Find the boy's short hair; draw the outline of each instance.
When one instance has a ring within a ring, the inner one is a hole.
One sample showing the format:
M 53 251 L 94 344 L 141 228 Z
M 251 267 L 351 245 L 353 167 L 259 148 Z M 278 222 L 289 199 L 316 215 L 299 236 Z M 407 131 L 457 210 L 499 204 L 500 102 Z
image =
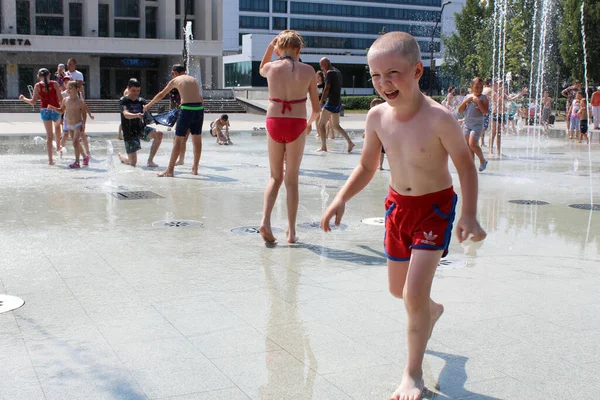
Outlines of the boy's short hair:
M 421 61 L 421 57 L 420 48 L 415 38 L 410 34 L 403 32 L 389 32 L 379 37 L 369 49 L 367 57 L 378 52 L 397 52 L 400 56 L 408 61 L 412 64 L 415 64 Z
M 131 78 L 128 82 L 127 86 L 128 88 L 135 87 L 140 87 L 141 89 L 141 82 L 139 81 L 135 78 Z
M 276 45 L 278 49 L 300 49 L 306 46 L 305 45 L 304 40 L 302 36 L 294 30 L 284 30 L 278 34 L 277 39 L 277 45 Z
M 476 77 L 472 79 L 472 85 L 476 84 L 477 83 L 482 82 L 483 84 L 483 82 L 482 78 L 478 77 Z
M 228 121 L 228 115 L 226 114 L 222 114 L 220 118 L 221 120 Z
M 181 64 L 174 64 L 172 67 L 172 72 L 183 73 L 187 72 L 186 71 L 186 68 Z
M 380 104 L 382 104 L 385 102 L 381 99 L 382 98 L 376 97 L 372 99 L 370 103 L 369 108 L 372 108 Z

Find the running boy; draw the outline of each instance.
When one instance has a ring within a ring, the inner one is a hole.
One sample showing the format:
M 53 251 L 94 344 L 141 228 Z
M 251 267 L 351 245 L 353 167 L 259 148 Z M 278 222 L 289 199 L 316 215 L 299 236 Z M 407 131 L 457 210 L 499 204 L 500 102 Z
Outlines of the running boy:
M 181 103 L 179 117 L 176 128 L 175 139 L 170 159 L 169 164 L 166 170 L 158 174 L 159 177 L 173 177 L 174 173 L 175 164 L 180 154 L 181 148 L 186 139 L 187 130 L 191 131 L 193 145 L 194 157 L 191 174 L 197 175 L 202 148 L 201 134 L 204 115 L 203 99 L 200 93 L 200 86 L 197 80 L 193 77 L 186 74 L 186 70 L 183 65 L 177 64 L 172 67 L 172 74 L 173 78 L 162 91 L 157 94 L 148 104 L 144 106 L 144 112 L 149 110 L 151 106 L 166 96 L 174 88 L 178 90 L 181 98 Z
M 143 110 L 146 100 L 139 96 L 141 89 L 141 84 L 137 79 L 133 78 L 129 80 L 127 90 L 127 96 L 123 96 L 120 100 L 121 116 L 121 123 L 123 132 L 125 148 L 127 155 L 117 153 L 122 163 L 132 166 L 136 166 L 137 162 L 137 153 L 141 148 L 140 138 L 145 141 L 153 140 L 146 166 L 154 168 L 159 166 L 153 160 L 162 141 L 163 133 L 149 126 L 145 126 Z
M 51 105 L 48 108 L 61 114 L 65 113 L 64 120 L 64 126 L 67 130 L 69 135 L 71 135 L 75 156 L 75 161 L 68 168 L 77 169 L 81 167 L 79 161 L 83 151 L 81 143 L 82 136 L 85 136 L 85 127 L 88 109 L 84 101 L 78 95 L 79 90 L 77 81 L 69 80 L 67 84 L 68 97 L 63 99 L 60 108 L 55 107 Z M 83 166 L 89 165 L 89 155 L 83 154 Z
M 453 190 L 448 164 L 448 155 L 452 158 L 458 172 L 463 196 L 461 217 L 456 225 L 459 242 L 471 237 L 474 241 L 482 241 L 486 235 L 476 219 L 477 187 L 477 173 L 460 127 L 450 112 L 420 92 L 419 82 L 424 70 L 417 41 L 409 34 L 402 32 L 390 32 L 378 38 L 369 49 L 368 62 L 374 86 L 387 103 L 376 107 L 369 111 L 366 122 L 366 138 L 359 164 L 322 217 L 321 226 L 324 231 L 330 231 L 330 219 L 335 216 L 335 224 L 340 225 L 346 202 L 361 191 L 372 178 L 376 170 L 381 146 L 385 147 L 391 171 L 389 195 L 386 200 L 386 233 L 384 247 L 387 254 L 390 292 L 396 297 L 403 298 L 408 316 L 407 336 L 408 359 L 401 383 L 390 399 L 417 400 L 425 390 L 422 367 L 425 349 L 435 323 L 443 312 L 443 306 L 430 300 L 432 281 L 438 262 L 448 251 L 457 198 Z
M 471 86 L 472 93 L 464 98 L 462 102 L 458 107 L 458 113 L 462 113 L 466 111 L 463 130 L 466 141 L 472 154 L 478 157 L 480 162 L 479 171 L 482 172 L 486 169 L 488 162 L 483 156 L 483 152 L 479 144 L 479 141 L 484 130 L 484 116 L 487 115 L 489 107 L 489 99 L 483 93 L 483 80 L 478 77 L 473 79 Z

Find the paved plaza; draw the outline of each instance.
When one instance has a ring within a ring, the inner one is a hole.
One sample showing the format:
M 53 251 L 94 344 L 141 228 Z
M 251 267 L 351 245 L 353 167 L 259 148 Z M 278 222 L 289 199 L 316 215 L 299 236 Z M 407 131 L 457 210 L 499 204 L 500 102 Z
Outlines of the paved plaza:
M 191 142 L 184 166 L 176 168 L 176 178 L 157 178 L 153 169 L 120 165 L 115 155 L 108 159 L 108 138 L 115 151 L 123 151 L 123 142 L 116 140 L 117 117 L 100 115 L 89 126 L 93 158 L 89 168 L 69 170 L 73 149 L 53 167 L 48 166 L 44 144 L 33 141 L 43 130 L 37 114 L 0 117 L 0 292 L 25 299 L 24 307 L 0 315 L 0 400 L 158 399 L 196 400 L 245 399 L 386 400 L 399 384 L 406 357 L 406 315 L 402 302 L 388 294 L 382 225 L 366 225 L 362 220 L 382 217 L 389 176 L 387 160 L 368 187 L 348 204 L 343 222 L 348 227 L 327 234 L 312 228 L 359 160 L 363 115 L 348 115 L 341 122 L 354 132 L 355 152 L 344 154 L 345 140 L 330 141 L 328 154 L 314 153 L 319 143 L 312 137 L 308 138 L 300 176 L 300 198 L 298 244 L 289 246 L 282 240 L 274 247 L 267 247 L 251 227 L 259 225 L 268 170 L 265 134 L 264 117 L 232 115 L 233 146 L 218 146 L 206 132 L 199 176 L 191 175 Z M 479 181 L 479 219 L 489 235 L 481 247 L 464 248 L 453 238 L 448 259 L 439 266 L 433 285 L 433 298 L 443 303 L 446 311 L 433 332 L 424 361 L 425 383 L 436 399 L 597 399 L 600 394 L 600 213 L 568 207 L 574 204 L 600 203 L 600 146 L 597 135 L 590 149 L 561 138 L 504 136 L 504 158 L 491 161 Z M 274 227 L 286 229 L 285 190 L 283 186 L 273 214 Z M 170 132 L 154 161 L 165 168 L 172 141 Z M 132 199 L 132 192 L 150 192 L 160 197 Z M 548 205 L 515 204 L 510 200 L 540 200 Z M 150 144 L 142 144 L 139 160 L 146 160 Z M 452 165 L 455 189 L 461 187 Z

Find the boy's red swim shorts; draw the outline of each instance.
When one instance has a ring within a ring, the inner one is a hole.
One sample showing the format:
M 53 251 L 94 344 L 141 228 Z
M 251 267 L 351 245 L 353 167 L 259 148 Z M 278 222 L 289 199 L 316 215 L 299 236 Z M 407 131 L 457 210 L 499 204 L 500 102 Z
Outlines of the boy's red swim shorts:
M 394 261 L 410 261 L 411 249 L 443 250 L 442 258 L 447 255 L 456 208 L 457 198 L 452 186 L 447 189 L 441 191 L 420 196 L 408 196 L 400 195 L 390 187 L 388 196 L 385 201 L 385 226 L 384 247 L 387 257 Z

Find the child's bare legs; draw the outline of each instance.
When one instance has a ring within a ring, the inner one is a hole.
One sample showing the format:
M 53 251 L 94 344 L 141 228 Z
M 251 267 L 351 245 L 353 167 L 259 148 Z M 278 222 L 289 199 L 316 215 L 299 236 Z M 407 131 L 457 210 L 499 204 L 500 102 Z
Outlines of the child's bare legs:
M 193 175 L 198 175 L 199 162 L 200 160 L 202 149 L 202 140 L 201 133 L 196 135 L 192 135 L 192 139 L 193 147 L 194 158 L 192 167 L 192 171 L 191 171 Z
M 188 130 L 185 137 L 185 141 L 182 142 L 182 146 L 179 154 L 179 158 L 175 164 L 175 165 L 179 166 L 180 165 L 184 165 L 184 162 L 186 150 L 187 141 L 190 135 L 190 130 Z M 175 142 L 175 137 L 174 140 Z
M 330 117 L 330 119 L 326 125 L 327 134 L 328 138 L 333 139 L 335 139 L 335 132 L 332 126 L 332 122 Z
M 355 146 L 355 145 L 352 141 L 349 136 L 346 132 L 341 126 L 339 122 L 339 113 L 332 113 L 330 119 L 333 129 L 339 131 L 346 140 L 348 144 L 348 147 L 347 152 L 350 153 Z
M 303 155 L 305 144 L 306 136 L 303 132 L 294 142 L 285 144 L 285 172 L 284 181 L 286 189 L 288 222 L 287 239 L 288 243 L 295 243 L 297 240 L 295 228 L 299 201 L 299 193 L 298 182 L 299 170 Z
M 163 134 L 162 132 L 155 130 L 148 135 L 148 138 L 153 140 L 150 151 L 147 163 L 147 167 L 158 167 L 158 165 L 154 162 L 154 158 L 162 142 Z
M 477 156 L 480 162 L 480 164 L 484 164 L 486 160 L 485 160 L 482 149 L 479 145 L 478 140 L 475 136 L 469 134 L 468 139 L 467 137 L 468 141 L 469 148 L 471 151 L 471 153 Z
M 271 215 L 280 187 L 284 180 L 284 172 L 283 174 L 284 165 L 285 145 L 274 140 L 267 133 L 268 148 L 270 171 L 270 177 L 264 194 L 263 215 L 260 228 L 260 232 L 265 242 L 272 243 L 277 240 L 273 235 L 271 227 Z M 321 136 L 322 140 L 327 138 L 325 136 Z M 289 205 L 288 210 L 289 213 Z
M 79 129 L 77 129 L 70 131 L 70 132 L 72 136 L 72 140 L 75 156 L 75 162 L 78 163 L 80 158 L 81 150 L 80 138 L 81 134 Z
M 80 136 L 81 136 L 81 141 L 83 144 L 85 151 L 85 155 L 86 153 L 87 157 L 91 156 L 90 148 L 89 145 L 89 141 L 86 133 L 84 132 L 82 132 Z
M 318 135 L 321 140 L 321 147 L 317 151 L 327 152 L 327 134 L 326 130 L 327 130 L 326 126 L 329 119 L 331 113 L 325 109 L 322 109 L 317 123 L 317 129 Z
M 117 139 L 119 140 L 123 140 L 122 130 L 122 126 L 120 123 L 118 131 L 118 135 Z
M 53 156 L 53 148 L 52 144 L 53 138 L 53 125 L 52 121 L 43 121 L 44 126 L 46 131 L 47 138 L 46 143 L 47 147 L 48 163 L 50 165 L 54 165 Z
M 442 314 L 444 310 L 442 305 L 434 302 L 429 298 L 434 274 L 443 251 L 413 250 L 410 262 L 399 262 L 388 260 L 388 274 L 390 291 L 394 296 L 403 298 L 408 317 L 407 336 L 408 357 L 401 384 L 390 398 L 394 400 L 403 399 L 418 400 L 425 386 L 422 375 L 422 364 L 427 343 L 432 333 L 435 324 Z
M 494 142 L 495 137 L 496 139 L 497 126 L 497 122 L 493 119 L 492 118 L 491 125 L 491 130 L 489 136 L 489 140 L 488 144 L 489 150 L 489 155 L 492 156 L 494 155 L 494 146 L 493 148 Z
M 177 136 L 177 134 L 174 138 L 174 142 L 173 147 L 168 166 L 166 170 L 157 174 L 157 176 L 162 177 L 174 177 L 174 169 L 177 158 L 179 157 L 182 144 L 186 141 L 186 136 Z
M 62 126 L 60 120 L 54 123 L 54 127 L 56 146 L 56 151 L 59 152 L 60 152 L 61 146 L 61 136 Z

